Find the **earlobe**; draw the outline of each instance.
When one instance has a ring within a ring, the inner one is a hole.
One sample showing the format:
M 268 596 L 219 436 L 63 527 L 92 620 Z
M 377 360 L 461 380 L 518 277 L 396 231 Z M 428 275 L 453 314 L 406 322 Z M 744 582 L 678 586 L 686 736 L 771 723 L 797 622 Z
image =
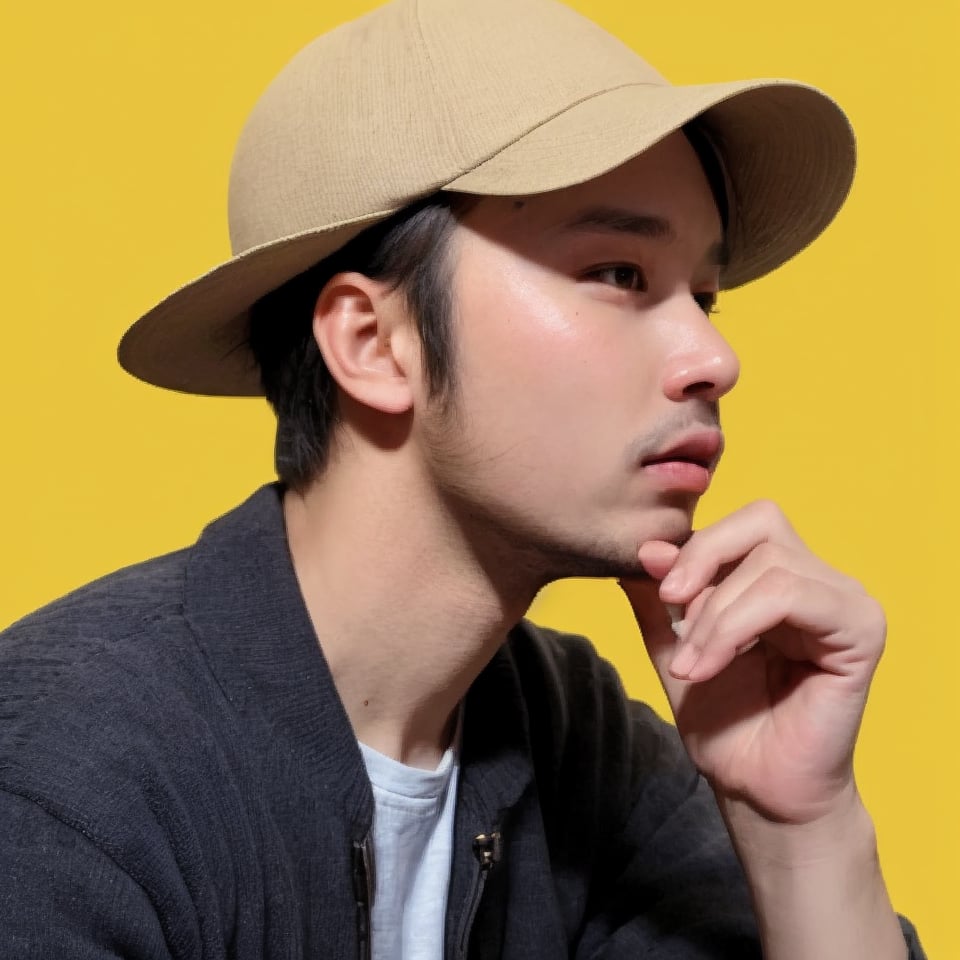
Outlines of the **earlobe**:
M 314 335 L 329 371 L 342 390 L 363 405 L 385 413 L 397 414 L 407 412 L 414 402 L 408 363 L 410 352 L 406 343 L 409 323 L 402 308 L 402 298 L 384 284 L 357 273 L 341 273 L 331 278 L 320 294 L 314 312 L 313 327 Z

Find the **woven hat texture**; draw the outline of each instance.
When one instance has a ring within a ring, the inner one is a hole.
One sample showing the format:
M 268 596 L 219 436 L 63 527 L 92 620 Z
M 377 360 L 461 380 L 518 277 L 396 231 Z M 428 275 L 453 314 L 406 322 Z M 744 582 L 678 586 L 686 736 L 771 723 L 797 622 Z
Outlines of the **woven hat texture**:
M 672 86 L 631 49 L 593 23 L 554 0 L 395 0 L 314 40 L 285 67 L 256 104 L 238 140 L 230 177 L 229 214 L 232 258 L 167 297 L 128 329 L 117 351 L 123 368 L 148 382 L 191 393 L 256 396 L 262 392 L 256 367 L 246 344 L 248 309 L 260 298 L 336 250 L 366 228 L 437 190 L 504 196 L 537 194 L 593 179 L 636 156 L 695 117 L 717 151 L 727 178 L 731 211 L 727 240 L 731 259 L 721 278 L 724 288 L 736 287 L 769 272 L 809 244 L 830 223 L 849 191 L 855 164 L 855 140 L 843 111 L 823 92 L 793 81 L 769 79 L 690 86 Z

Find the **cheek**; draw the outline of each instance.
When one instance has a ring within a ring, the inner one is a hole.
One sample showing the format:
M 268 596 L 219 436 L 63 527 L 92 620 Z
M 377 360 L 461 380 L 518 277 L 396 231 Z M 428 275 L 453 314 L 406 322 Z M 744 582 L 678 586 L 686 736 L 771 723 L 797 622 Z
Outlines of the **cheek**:
M 481 430 L 488 454 L 511 448 L 522 451 L 518 460 L 536 462 L 542 467 L 553 461 L 568 468 L 597 459 L 608 460 L 630 443 L 641 424 L 650 372 L 636 359 L 638 328 L 608 312 L 602 315 L 564 279 L 544 275 L 525 265 L 524 269 L 513 267 L 479 270 L 473 276 L 497 277 L 497 283 L 466 284 L 460 302 L 458 335 L 462 394 L 472 428 Z
M 510 269 L 494 274 L 498 282 L 470 292 L 463 302 L 461 336 L 464 386 L 482 406 L 478 413 L 491 414 L 496 411 L 510 420 L 547 418 L 564 410 L 568 399 L 582 392 L 591 369 L 592 344 L 574 304 L 564 303 L 556 297 L 541 277 L 536 283 Z

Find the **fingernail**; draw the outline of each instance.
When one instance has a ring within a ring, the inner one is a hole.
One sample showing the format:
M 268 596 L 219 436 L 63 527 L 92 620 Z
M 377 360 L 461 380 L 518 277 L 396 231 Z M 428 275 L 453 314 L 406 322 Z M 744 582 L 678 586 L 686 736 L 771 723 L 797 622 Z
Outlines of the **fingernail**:
M 701 651 L 691 643 L 687 642 L 682 644 L 670 667 L 670 672 L 677 677 L 688 677 L 699 658 Z

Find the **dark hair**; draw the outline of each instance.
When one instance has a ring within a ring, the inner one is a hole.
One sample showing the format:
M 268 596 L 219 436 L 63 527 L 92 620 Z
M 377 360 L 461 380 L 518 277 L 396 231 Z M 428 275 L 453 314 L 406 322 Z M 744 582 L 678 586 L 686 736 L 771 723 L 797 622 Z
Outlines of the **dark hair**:
M 468 201 L 463 195 L 437 192 L 359 234 L 342 248 L 259 300 L 250 311 L 249 346 L 259 367 L 263 390 L 277 417 L 275 468 L 281 482 L 300 491 L 324 468 L 329 452 L 331 435 L 338 418 L 336 384 L 328 370 L 313 335 L 314 307 L 322 289 L 337 272 L 357 271 L 374 280 L 383 281 L 402 291 L 417 324 L 431 396 L 445 396 L 452 388 L 452 298 L 448 243 L 458 212 Z
M 721 221 L 724 234 L 728 230 L 730 215 L 730 198 L 728 197 L 726 179 L 722 162 L 718 151 L 704 125 L 703 119 L 698 117 L 684 125 L 681 129 L 687 140 L 696 153 L 712 193 Z

